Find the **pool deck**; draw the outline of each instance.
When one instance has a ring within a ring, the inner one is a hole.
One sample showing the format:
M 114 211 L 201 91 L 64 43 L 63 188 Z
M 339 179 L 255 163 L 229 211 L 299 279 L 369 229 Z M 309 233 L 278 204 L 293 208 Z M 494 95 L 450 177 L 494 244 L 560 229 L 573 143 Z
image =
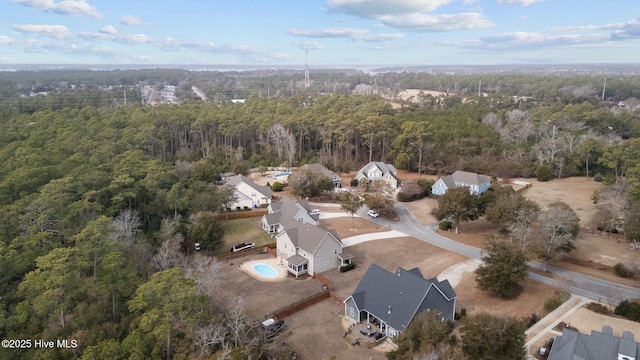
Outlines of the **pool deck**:
M 239 265 L 240 269 L 247 273 L 254 278 L 258 280 L 263 281 L 271 282 L 280 281 L 287 278 L 287 270 L 284 264 L 284 261 L 281 265 L 278 258 L 269 256 L 262 259 L 252 260 L 243 262 Z M 253 266 L 259 263 L 265 264 L 271 266 L 279 274 L 275 277 L 266 277 L 261 274 L 254 269 Z

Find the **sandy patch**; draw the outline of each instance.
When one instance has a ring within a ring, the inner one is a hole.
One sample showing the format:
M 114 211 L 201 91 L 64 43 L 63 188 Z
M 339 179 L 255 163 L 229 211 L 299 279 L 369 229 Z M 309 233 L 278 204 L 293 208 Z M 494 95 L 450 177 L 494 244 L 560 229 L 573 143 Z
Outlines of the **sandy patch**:
M 531 182 L 532 187 L 522 192 L 525 197 L 537 203 L 544 209 L 550 204 L 559 201 L 567 203 L 576 213 L 580 219 L 581 225 L 586 225 L 596 212 L 596 206 L 591 199 L 594 191 L 602 189 L 602 183 L 596 182 L 591 178 L 577 177 L 570 177 L 572 178 L 556 179 L 545 182 L 540 182 L 535 179 L 516 179 Z
M 241 263 L 240 268 L 242 270 L 257 280 L 271 282 L 280 281 L 286 278 L 287 274 L 287 270 L 284 261 L 282 262 L 277 258 L 265 258 L 267 259 L 251 260 Z M 268 277 L 255 270 L 254 266 L 259 264 L 263 264 L 269 266 L 277 272 L 277 275 L 274 277 Z

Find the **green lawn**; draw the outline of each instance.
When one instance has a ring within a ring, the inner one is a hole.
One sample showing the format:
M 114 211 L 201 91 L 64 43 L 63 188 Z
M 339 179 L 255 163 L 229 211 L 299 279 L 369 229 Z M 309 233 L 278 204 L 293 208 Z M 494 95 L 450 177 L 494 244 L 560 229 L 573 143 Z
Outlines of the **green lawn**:
M 260 226 L 261 217 L 254 217 L 250 218 L 246 218 L 229 220 L 228 223 L 224 219 L 223 222 L 226 226 L 224 238 L 224 246 L 218 253 L 228 252 L 231 247 L 239 243 L 252 242 L 256 244 L 256 246 L 260 246 L 275 242 L 275 239 L 272 239 L 270 234 L 266 233 Z

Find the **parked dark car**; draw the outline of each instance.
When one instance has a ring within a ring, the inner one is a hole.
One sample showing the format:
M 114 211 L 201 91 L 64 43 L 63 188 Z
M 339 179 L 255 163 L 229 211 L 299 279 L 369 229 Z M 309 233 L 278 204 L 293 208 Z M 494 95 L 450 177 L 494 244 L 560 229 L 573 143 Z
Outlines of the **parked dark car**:
M 284 327 L 285 321 L 281 320 L 268 319 L 262 322 L 262 323 L 264 327 L 266 340 L 267 339 L 271 339 L 278 335 Z
M 236 252 L 251 248 L 255 246 L 255 243 L 241 243 L 232 247 L 230 251 L 232 252 Z

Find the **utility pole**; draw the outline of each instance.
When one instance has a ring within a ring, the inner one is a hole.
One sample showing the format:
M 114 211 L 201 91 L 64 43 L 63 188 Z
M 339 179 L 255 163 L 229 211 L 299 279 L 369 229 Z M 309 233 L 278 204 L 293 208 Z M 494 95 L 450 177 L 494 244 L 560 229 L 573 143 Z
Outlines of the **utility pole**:
M 602 100 L 606 99 L 605 98 L 606 82 L 606 81 L 607 80 L 605 76 L 604 83 L 602 93 Z

